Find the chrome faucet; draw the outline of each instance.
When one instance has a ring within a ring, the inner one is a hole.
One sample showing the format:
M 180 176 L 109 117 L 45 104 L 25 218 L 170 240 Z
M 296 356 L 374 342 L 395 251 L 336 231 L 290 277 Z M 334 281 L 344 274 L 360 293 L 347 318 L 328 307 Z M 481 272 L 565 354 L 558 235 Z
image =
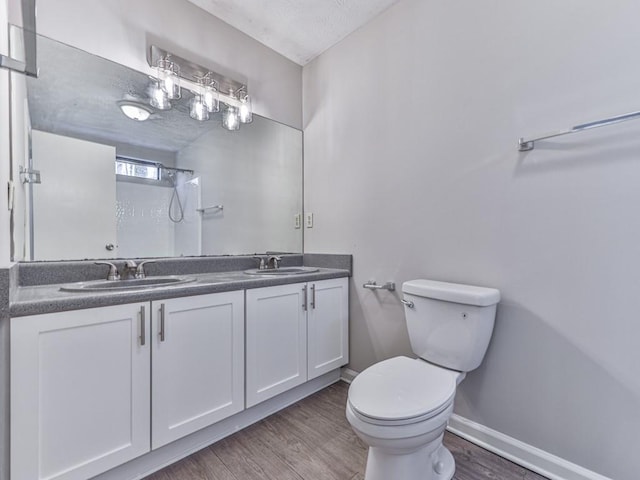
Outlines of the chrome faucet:
M 278 256 L 273 255 L 268 257 L 266 267 L 268 269 L 278 269 L 279 267 L 279 263 L 282 259 L 282 258 Z
M 107 265 L 111 268 L 109 268 L 109 272 L 107 278 L 107 280 L 111 281 L 112 280 L 120 280 L 120 275 L 118 271 L 116 266 L 112 263 L 110 262 L 99 261 L 94 263 L 97 265 Z
M 256 255 L 257 256 L 253 256 L 253 258 L 259 260 L 259 265 L 258 270 L 262 270 L 266 269 L 265 261 L 264 257 Z
M 125 280 L 137 277 L 136 276 L 136 273 L 138 266 L 135 261 L 131 260 L 126 260 L 123 269 L 121 277 Z
M 153 260 L 148 260 L 140 262 L 137 266 L 135 276 L 136 279 L 141 279 L 146 278 L 146 273 L 144 269 L 144 265 L 150 263 L 157 263 Z

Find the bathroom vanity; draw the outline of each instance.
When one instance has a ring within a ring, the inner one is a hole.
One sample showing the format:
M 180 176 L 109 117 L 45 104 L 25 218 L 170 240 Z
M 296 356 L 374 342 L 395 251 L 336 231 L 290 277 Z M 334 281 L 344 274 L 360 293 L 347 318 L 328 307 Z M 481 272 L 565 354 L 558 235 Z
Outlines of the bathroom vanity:
M 11 307 L 11 480 L 51 479 L 68 480 L 95 478 L 139 478 L 270 414 L 338 380 L 340 368 L 348 362 L 348 269 L 320 268 L 315 272 L 295 275 L 246 275 L 242 270 L 189 274 L 193 281 L 172 286 L 105 293 L 59 291 L 66 283 L 22 286 L 15 290 Z

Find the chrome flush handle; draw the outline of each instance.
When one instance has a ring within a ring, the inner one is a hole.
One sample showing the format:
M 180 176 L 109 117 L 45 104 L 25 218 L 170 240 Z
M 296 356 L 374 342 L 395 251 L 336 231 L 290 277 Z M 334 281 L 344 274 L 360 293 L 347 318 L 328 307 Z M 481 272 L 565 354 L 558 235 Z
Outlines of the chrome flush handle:
M 406 299 L 401 299 L 401 303 L 405 305 L 406 307 L 410 308 L 414 308 L 414 303 L 412 301 L 404 300 Z

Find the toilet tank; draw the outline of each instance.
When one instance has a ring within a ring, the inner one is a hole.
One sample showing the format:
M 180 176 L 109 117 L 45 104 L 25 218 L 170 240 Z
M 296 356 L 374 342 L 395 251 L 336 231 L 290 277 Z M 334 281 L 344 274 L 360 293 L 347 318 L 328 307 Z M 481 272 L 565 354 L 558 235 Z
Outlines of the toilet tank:
M 483 359 L 491 337 L 495 320 L 496 306 L 500 299 L 500 293 L 497 289 L 427 280 L 413 280 L 403 283 L 402 289 L 405 302 L 405 315 L 413 353 L 432 363 L 457 371 L 468 372 L 478 367 Z

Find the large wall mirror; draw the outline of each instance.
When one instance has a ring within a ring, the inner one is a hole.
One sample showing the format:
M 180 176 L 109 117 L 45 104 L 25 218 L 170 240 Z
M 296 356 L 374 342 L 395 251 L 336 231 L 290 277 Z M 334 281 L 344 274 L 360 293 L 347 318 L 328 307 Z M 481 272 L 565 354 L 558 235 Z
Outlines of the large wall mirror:
M 220 112 L 203 122 L 190 118 L 189 103 L 194 94 L 184 88 L 181 100 L 174 101 L 171 110 L 150 109 L 149 120 L 138 121 L 127 118 L 119 107 L 124 100 L 149 104 L 150 76 L 39 35 L 37 42 L 39 77 L 12 82 L 12 101 L 14 106 L 24 105 L 23 117 L 14 115 L 13 142 L 24 141 L 24 169 L 28 171 L 20 176 L 26 208 L 23 219 L 14 222 L 14 237 L 21 240 L 15 251 L 15 260 L 51 260 L 240 254 L 302 251 L 302 229 L 298 226 L 302 207 L 302 131 L 256 115 L 252 122 L 233 132 L 222 128 Z

